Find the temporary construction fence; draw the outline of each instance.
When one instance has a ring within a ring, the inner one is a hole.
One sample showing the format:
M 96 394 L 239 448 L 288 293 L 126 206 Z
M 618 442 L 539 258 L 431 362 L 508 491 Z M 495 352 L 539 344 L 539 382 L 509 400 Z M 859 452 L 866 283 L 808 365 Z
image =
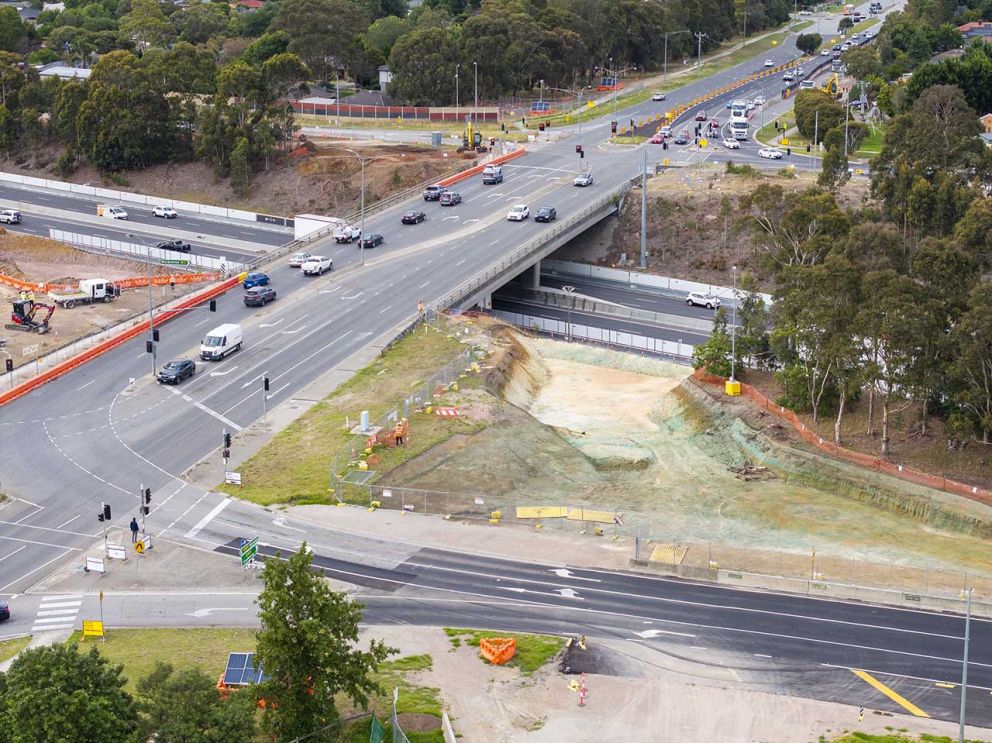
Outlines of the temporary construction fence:
M 548 318 L 501 310 L 490 310 L 488 314 L 516 326 L 558 338 L 606 346 L 616 349 L 666 358 L 683 363 L 692 358 L 694 346 L 680 341 L 670 341 L 604 328 L 593 327 L 552 318 Z
M 962 496 L 992 506 L 992 490 L 962 483 L 945 477 L 931 474 L 906 466 L 897 464 L 876 456 L 854 451 L 837 445 L 824 439 L 808 427 L 794 412 L 774 403 L 751 385 L 741 382 L 741 394 L 793 428 L 803 440 L 825 453 L 841 460 L 909 482 Z M 693 373 L 693 378 L 702 383 L 724 385 L 727 379 L 698 370 Z
M 70 244 L 87 252 L 118 257 L 122 256 L 144 262 L 151 261 L 156 265 L 164 265 L 178 271 L 186 271 L 196 269 L 205 269 L 223 274 L 229 274 L 241 271 L 243 267 L 241 263 L 222 256 L 216 258 L 209 256 L 160 249 L 152 246 L 79 233 L 50 229 L 50 238 Z
M 502 665 L 510 661 L 514 656 L 516 652 L 516 640 L 513 638 L 481 638 L 479 644 L 481 657 L 482 657 L 494 665 Z

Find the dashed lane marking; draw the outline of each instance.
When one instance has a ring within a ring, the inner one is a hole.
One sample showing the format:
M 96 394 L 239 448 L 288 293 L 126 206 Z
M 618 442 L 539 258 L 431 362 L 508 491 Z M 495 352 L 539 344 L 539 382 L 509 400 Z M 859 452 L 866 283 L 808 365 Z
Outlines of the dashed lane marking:
M 81 465 L 64 451 L 49 431 L 46 423 L 42 423 L 43 430 L 53 447 L 74 466 L 96 480 L 121 492 L 133 495 L 130 491 L 106 480 Z

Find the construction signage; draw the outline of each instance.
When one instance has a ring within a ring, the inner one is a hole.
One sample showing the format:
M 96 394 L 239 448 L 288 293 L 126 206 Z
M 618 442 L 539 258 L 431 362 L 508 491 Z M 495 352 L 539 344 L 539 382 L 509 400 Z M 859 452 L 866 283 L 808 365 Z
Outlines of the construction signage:
M 104 638 L 104 633 L 103 622 L 98 620 L 83 620 L 83 638 L 84 642 L 87 637 L 97 637 Z
M 258 538 L 256 537 L 250 540 L 242 540 L 240 551 L 240 557 L 242 568 L 253 562 L 257 552 Z

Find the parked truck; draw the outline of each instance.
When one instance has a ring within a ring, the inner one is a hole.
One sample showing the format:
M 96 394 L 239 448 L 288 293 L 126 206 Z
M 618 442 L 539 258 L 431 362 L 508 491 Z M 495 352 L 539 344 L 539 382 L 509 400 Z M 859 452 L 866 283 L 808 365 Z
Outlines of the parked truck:
M 104 278 L 82 279 L 77 286 L 66 290 L 54 291 L 48 293 L 49 298 L 55 303 L 69 310 L 77 304 L 100 301 L 109 302 L 120 296 L 120 287 Z

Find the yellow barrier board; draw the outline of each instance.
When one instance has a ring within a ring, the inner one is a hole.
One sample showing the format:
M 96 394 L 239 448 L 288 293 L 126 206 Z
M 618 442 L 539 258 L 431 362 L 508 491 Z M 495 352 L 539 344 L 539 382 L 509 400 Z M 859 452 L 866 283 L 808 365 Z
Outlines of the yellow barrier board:
M 611 511 L 604 511 L 579 508 L 572 508 L 568 510 L 567 519 L 574 520 L 612 524 L 614 523 L 615 513 Z
M 564 518 L 569 510 L 565 507 L 555 506 L 548 506 L 546 507 L 516 507 L 516 518 L 521 519 L 554 518 Z
M 83 637 L 103 637 L 104 635 L 103 622 L 98 620 L 83 620 Z
M 649 561 L 673 565 L 680 565 L 682 562 L 688 549 L 687 546 L 672 544 L 656 544 L 649 557 Z

